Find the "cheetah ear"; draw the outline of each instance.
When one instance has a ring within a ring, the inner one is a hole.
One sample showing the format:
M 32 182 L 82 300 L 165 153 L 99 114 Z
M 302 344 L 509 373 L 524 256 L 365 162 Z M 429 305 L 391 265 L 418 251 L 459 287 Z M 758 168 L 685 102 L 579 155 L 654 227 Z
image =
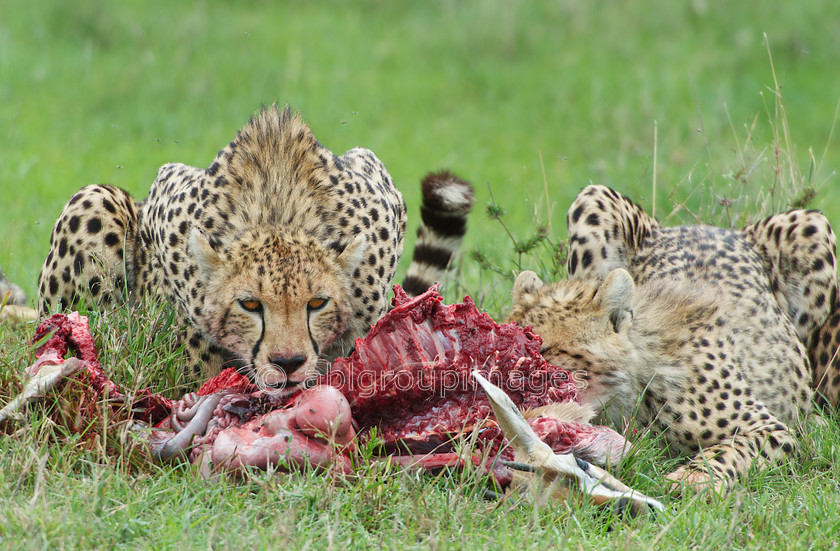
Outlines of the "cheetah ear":
M 338 262 L 344 269 L 346 273 L 350 273 L 354 272 L 361 262 L 367 247 L 367 237 L 363 234 L 357 234 L 348 244 L 338 256 Z
M 222 264 L 222 260 L 218 252 L 213 248 L 205 234 L 197 228 L 193 227 L 189 236 L 189 248 L 194 257 L 199 270 L 200 276 L 205 280 L 209 279 L 215 271 L 219 269 Z
M 513 290 L 513 303 L 516 304 L 520 302 L 526 296 L 534 293 L 544 286 L 544 284 L 534 271 L 522 271 L 517 277 L 514 283 Z
M 615 268 L 607 277 L 598 289 L 594 300 L 595 306 L 603 309 L 608 316 L 615 332 L 620 332 L 628 328 L 633 318 L 633 302 L 635 291 L 635 286 L 631 276 L 627 271 L 621 268 Z

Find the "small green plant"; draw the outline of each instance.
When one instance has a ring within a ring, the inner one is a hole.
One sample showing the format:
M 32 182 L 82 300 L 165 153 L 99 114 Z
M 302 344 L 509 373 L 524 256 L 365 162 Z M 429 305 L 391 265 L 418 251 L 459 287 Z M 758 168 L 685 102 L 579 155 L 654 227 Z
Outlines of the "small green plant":
M 507 291 L 518 273 L 526 269 L 535 270 L 545 281 L 554 281 L 565 276 L 567 246 L 566 242 L 551 235 L 550 222 L 543 223 L 538 221 L 536 226 L 523 238 L 518 237 L 509 227 L 504 218 L 506 213 L 503 207 L 496 202 L 490 189 L 490 201 L 486 207 L 485 213 L 488 219 L 496 223 L 502 228 L 504 235 L 500 242 L 490 238 L 492 245 L 476 247 L 470 253 L 470 257 L 476 264 L 481 274 L 480 283 L 484 290 L 472 295 L 479 298 L 478 305 L 501 317 L 508 299 L 498 291 L 501 286 Z M 488 299 L 486 292 L 489 287 L 496 294 Z M 548 205 L 548 193 L 546 188 L 546 202 Z

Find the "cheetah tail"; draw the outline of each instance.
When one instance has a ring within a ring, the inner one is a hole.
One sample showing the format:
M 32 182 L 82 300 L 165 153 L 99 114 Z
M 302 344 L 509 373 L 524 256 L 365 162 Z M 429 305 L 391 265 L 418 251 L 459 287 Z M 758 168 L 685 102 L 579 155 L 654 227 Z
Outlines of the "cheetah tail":
M 408 295 L 416 296 L 424 292 L 434 283 L 444 283 L 447 273 L 447 269 L 461 245 L 466 229 L 467 217 L 474 203 L 474 193 L 472 185 L 447 171 L 428 174 L 422 181 L 421 225 L 418 230 L 418 235 L 412 259 L 402 285 Z

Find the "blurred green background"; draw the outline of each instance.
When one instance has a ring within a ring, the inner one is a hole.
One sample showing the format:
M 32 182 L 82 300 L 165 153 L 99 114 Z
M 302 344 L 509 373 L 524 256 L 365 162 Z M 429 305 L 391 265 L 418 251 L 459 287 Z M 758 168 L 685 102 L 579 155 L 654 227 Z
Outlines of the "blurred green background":
M 419 178 L 430 169 L 449 168 L 476 184 L 478 198 L 466 249 L 480 248 L 505 272 L 517 269 L 507 232 L 483 212 L 491 196 L 506 212 L 504 222 L 515 237 L 524 239 L 548 221 L 557 240 L 565 238 L 565 210 L 579 189 L 591 181 L 611 185 L 650 209 L 656 179 L 656 214 L 669 225 L 694 219 L 687 211 L 669 217 L 675 203 L 715 218 L 719 206 L 770 193 L 777 179 L 799 168 L 803 185 L 817 189 L 814 205 L 840 225 L 840 192 L 834 172 L 840 162 L 840 149 L 829 142 L 840 92 L 840 3 L 835 0 L 713 2 L 635 1 L 337 2 L 213 1 L 191 3 L 127 0 L 123 2 L 4 0 L 0 28 L 0 266 L 32 295 L 54 221 L 66 200 L 82 185 L 109 182 L 144 198 L 159 166 L 172 160 L 205 167 L 262 103 L 288 103 L 301 112 L 323 144 L 339 154 L 356 145 L 372 149 L 384 162 L 409 203 L 410 249 L 417 220 Z M 506 298 L 508 282 L 486 278 L 467 254 L 464 261 L 465 291 Z M 783 97 L 779 112 L 768 45 Z

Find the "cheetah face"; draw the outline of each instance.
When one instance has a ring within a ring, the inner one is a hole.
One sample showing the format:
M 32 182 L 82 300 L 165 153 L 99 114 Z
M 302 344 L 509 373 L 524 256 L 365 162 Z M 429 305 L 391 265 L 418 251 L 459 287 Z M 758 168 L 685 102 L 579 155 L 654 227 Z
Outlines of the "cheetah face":
M 513 293 L 513 308 L 507 320 L 521 326 L 529 326 L 543 339 L 542 354 L 550 363 L 572 370 L 585 401 L 595 404 L 605 401 L 609 391 L 601 386 L 604 373 L 613 373 L 615 365 L 620 365 L 632 348 L 630 332 L 632 324 L 635 286 L 629 273 L 622 269 L 615 269 L 598 288 L 588 281 L 560 281 L 545 285 L 534 272 L 527 271 L 520 274 L 515 281 Z
M 629 273 L 622 269 L 615 269 L 599 288 L 585 281 L 559 281 L 546 286 L 533 271 L 522 272 L 515 281 L 513 293 L 513 307 L 508 320 L 522 326 L 531 325 L 534 331 L 542 336 L 549 349 L 553 346 L 548 343 L 572 346 L 576 345 L 588 347 L 594 343 L 626 338 L 632 321 L 635 286 Z
M 318 360 L 323 351 L 343 335 L 353 312 L 349 305 L 349 274 L 357 267 L 365 248 L 365 236 L 358 236 L 341 252 L 329 251 L 305 236 L 255 230 L 244 234 L 225 250 L 217 251 L 204 234 L 194 228 L 190 237 L 190 246 L 195 256 L 205 291 L 203 311 L 192 313 L 195 324 L 215 343 L 237 356 L 245 373 L 259 385 L 272 388 L 288 388 L 307 382 L 317 375 Z

